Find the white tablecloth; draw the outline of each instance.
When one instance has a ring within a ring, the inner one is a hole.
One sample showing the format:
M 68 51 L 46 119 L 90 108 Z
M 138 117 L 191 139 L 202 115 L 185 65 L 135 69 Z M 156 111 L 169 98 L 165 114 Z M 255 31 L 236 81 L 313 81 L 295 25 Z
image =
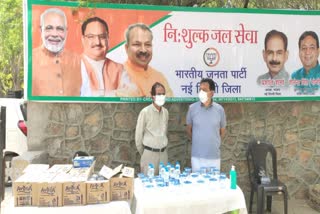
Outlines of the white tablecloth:
M 232 190 L 228 188 L 222 189 L 218 186 L 203 184 L 194 184 L 170 188 L 163 187 L 153 188 L 144 188 L 140 179 L 135 179 L 134 194 L 135 198 L 133 210 L 136 214 L 194 214 L 198 213 L 205 214 L 215 214 L 226 213 L 226 212 L 239 209 L 241 214 L 247 214 L 245 199 L 242 191 L 238 186 L 236 190 Z
M 123 214 L 131 214 L 130 206 L 128 202 L 124 201 L 115 201 L 104 204 L 87 205 L 81 206 L 75 206 L 53 207 L 14 207 L 13 204 L 13 198 L 11 203 L 11 200 L 10 203 L 6 203 L 6 205 L 1 207 L 1 214 L 98 214 L 102 213 Z

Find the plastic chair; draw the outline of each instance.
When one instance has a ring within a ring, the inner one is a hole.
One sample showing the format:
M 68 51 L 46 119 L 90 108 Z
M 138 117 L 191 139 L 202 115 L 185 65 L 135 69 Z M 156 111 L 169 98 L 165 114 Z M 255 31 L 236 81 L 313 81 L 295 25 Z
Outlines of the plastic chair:
M 257 214 L 263 214 L 264 210 L 265 196 L 267 196 L 267 211 L 271 212 L 272 200 L 272 195 L 282 193 L 284 202 L 284 213 L 287 214 L 288 212 L 288 195 L 287 188 L 285 184 L 278 180 L 277 169 L 277 158 L 276 151 L 273 145 L 269 143 L 255 140 L 249 143 L 246 156 L 248 165 L 249 176 L 251 187 L 249 213 L 252 213 L 252 205 L 253 201 L 254 193 L 257 192 Z M 272 170 L 270 170 L 270 179 L 266 174 L 268 159 L 269 155 L 271 155 L 272 166 Z

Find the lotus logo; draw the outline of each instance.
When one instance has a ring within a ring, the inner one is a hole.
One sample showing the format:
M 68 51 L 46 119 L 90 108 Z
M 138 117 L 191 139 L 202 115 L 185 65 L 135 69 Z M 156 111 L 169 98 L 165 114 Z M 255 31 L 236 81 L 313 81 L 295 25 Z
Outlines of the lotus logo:
M 220 55 L 217 49 L 213 48 L 207 48 L 204 53 L 203 55 L 203 59 L 206 65 L 210 67 L 214 67 L 215 66 L 219 63 L 220 59 Z

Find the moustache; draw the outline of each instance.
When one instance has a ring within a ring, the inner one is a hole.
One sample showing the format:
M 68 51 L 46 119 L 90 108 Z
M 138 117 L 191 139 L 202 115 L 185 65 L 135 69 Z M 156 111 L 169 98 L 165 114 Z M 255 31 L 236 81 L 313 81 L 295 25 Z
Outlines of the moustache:
M 273 61 L 269 61 L 269 64 L 274 65 L 280 65 L 280 63 L 281 62 L 277 61 L 271 60 Z
M 137 53 L 138 58 L 139 57 L 144 56 L 145 57 L 149 57 L 150 54 L 146 52 L 141 52 Z
M 64 39 L 60 37 L 56 36 L 50 36 L 46 38 L 47 41 L 51 41 L 60 42 L 64 41 Z
M 93 48 L 97 47 L 101 48 L 104 47 L 100 44 L 95 44 L 97 45 L 92 45 L 91 48 Z

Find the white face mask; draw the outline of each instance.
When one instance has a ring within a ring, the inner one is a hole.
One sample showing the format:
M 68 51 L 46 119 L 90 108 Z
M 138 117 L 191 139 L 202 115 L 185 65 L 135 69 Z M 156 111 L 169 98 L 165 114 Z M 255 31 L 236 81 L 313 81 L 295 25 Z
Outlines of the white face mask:
M 201 103 L 205 103 L 209 100 L 208 99 L 207 93 L 202 90 L 201 89 L 198 95 L 199 99 L 201 102 Z
M 157 95 L 156 94 L 155 99 L 154 101 L 156 105 L 161 107 L 162 106 L 164 105 L 166 96 L 164 95 Z

